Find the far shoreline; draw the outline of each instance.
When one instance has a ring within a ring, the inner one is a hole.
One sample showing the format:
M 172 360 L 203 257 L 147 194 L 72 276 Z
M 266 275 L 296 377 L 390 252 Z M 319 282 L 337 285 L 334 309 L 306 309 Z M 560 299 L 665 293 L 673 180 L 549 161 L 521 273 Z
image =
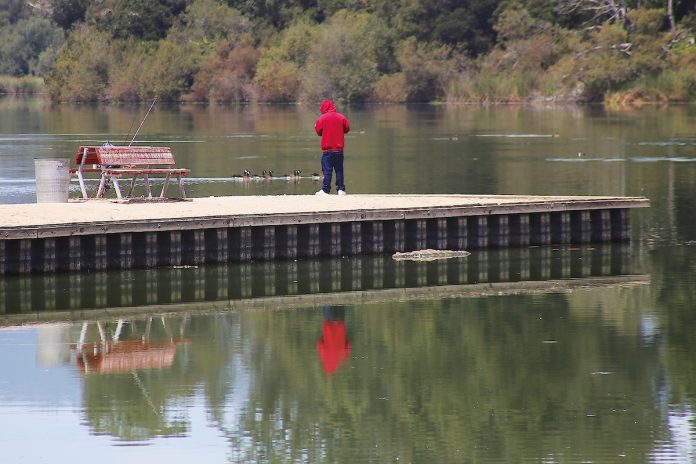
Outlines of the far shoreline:
M 343 106 L 351 108 L 370 107 L 457 107 L 571 107 L 601 107 L 614 110 L 639 110 L 649 108 L 682 107 L 693 105 L 695 101 L 644 101 L 628 102 L 624 104 L 608 103 L 604 101 L 591 101 L 560 99 L 546 97 L 519 101 L 468 101 L 394 102 L 364 101 L 347 103 L 338 101 Z M 51 105 L 71 107 L 88 106 L 130 107 L 134 108 L 151 105 L 150 101 L 141 100 L 135 101 L 91 100 L 82 101 L 56 100 L 51 98 L 47 92 L 0 92 L 0 101 L 7 99 L 28 100 L 34 99 Z M 212 107 L 251 107 L 255 106 L 278 107 L 287 107 L 313 105 L 319 105 L 320 101 L 314 102 L 301 101 L 289 102 L 268 102 L 262 101 L 228 102 L 192 101 L 180 99 L 178 100 L 158 100 L 157 105 L 168 107 L 184 107 L 189 106 Z

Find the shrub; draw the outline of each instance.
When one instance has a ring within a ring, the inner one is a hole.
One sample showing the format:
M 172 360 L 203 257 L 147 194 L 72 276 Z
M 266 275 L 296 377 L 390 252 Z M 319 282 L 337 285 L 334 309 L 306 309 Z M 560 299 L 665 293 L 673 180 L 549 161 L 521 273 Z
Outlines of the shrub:
M 454 62 L 450 58 L 451 50 L 447 47 L 419 43 L 412 37 L 403 42 L 400 48 L 397 59 L 404 77 L 404 89 L 406 93 L 406 100 L 413 102 L 426 102 L 443 97 L 447 83 L 454 75 L 456 71 Z
M 251 101 L 256 93 L 252 80 L 259 57 L 259 52 L 252 46 L 251 39 L 247 38 L 236 45 L 226 41 L 220 43 L 216 55 L 205 61 L 196 75 L 191 90 L 191 94 L 186 98 L 201 101 L 236 102 Z
M 605 99 L 605 105 L 610 108 L 624 108 L 629 107 L 633 108 L 640 107 L 647 105 L 662 104 L 667 103 L 667 97 L 657 89 L 638 86 L 622 91 L 608 93 Z
M 528 12 L 524 9 L 518 8 L 504 10 L 500 15 L 494 26 L 497 36 L 499 42 L 508 42 L 528 38 L 533 35 L 539 22 L 532 18 Z
M 320 30 L 318 26 L 303 22 L 297 22 L 287 28 L 280 36 L 278 44 L 260 50 L 260 56 L 254 80 L 258 88 L 260 100 L 270 102 L 283 102 L 296 101 L 299 96 L 301 68 L 305 66 L 310 49 L 316 44 Z
M 637 84 L 647 88 L 651 88 L 664 95 L 666 100 L 677 102 L 685 102 L 693 100 L 696 96 L 696 76 L 694 69 L 685 68 L 681 69 L 669 69 L 664 71 L 654 78 L 645 79 Z
M 168 39 L 160 42 L 154 57 L 143 72 L 141 98 L 151 98 L 156 96 L 165 101 L 176 101 L 190 89 L 199 66 L 200 55 L 197 48 L 189 42 L 179 43 Z
M 49 92 L 53 98 L 61 100 L 80 101 L 93 101 L 105 99 L 109 73 L 109 38 L 107 33 L 97 31 L 89 27 L 84 26 L 73 31 L 64 47 L 61 49 L 51 70 L 46 77 L 46 82 Z
M 628 15 L 633 25 L 633 33 L 638 34 L 642 34 L 655 35 L 667 28 L 667 17 L 665 9 L 640 8 L 631 10 Z
M 378 102 L 387 103 L 399 103 L 406 102 L 408 98 L 407 81 L 405 74 L 401 72 L 382 76 L 378 82 L 374 85 L 373 99 Z
M 278 61 L 266 61 L 263 67 L 259 66 L 254 80 L 258 87 L 258 91 L 260 92 L 259 99 L 266 102 L 292 102 L 297 100 L 300 83 L 300 71 L 297 66 L 293 63 Z
M 112 60 L 114 64 L 111 68 L 110 78 L 109 99 L 116 102 L 136 102 L 149 96 L 146 86 L 146 79 L 148 64 L 153 62 L 158 48 L 156 44 L 131 40 L 112 42 Z
M 19 95 L 36 95 L 44 92 L 45 90 L 43 79 L 38 77 L 24 77 L 4 76 L 0 76 L 0 95 L 6 94 Z

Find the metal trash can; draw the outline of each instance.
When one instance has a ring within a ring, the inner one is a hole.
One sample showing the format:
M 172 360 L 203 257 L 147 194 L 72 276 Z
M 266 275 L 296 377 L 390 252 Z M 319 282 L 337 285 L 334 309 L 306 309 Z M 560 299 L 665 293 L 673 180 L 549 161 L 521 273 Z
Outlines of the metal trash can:
M 36 190 L 37 203 L 63 203 L 68 202 L 68 198 L 70 178 L 70 159 L 34 159 L 35 168 Z

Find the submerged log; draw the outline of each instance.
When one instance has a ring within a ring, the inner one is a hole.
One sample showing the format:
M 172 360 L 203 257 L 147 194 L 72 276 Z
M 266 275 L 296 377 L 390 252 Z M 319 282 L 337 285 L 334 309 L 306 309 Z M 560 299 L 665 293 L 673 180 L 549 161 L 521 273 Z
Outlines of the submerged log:
M 436 260 L 470 256 L 471 253 L 467 251 L 443 250 L 425 249 L 423 250 L 418 250 L 410 252 L 398 252 L 393 254 L 392 257 L 395 260 L 431 261 Z

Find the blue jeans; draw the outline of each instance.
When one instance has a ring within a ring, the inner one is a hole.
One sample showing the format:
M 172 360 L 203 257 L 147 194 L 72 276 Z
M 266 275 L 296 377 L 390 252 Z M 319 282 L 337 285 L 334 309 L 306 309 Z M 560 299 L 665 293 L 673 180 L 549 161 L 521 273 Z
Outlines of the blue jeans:
M 345 191 L 343 164 L 344 156 L 343 151 L 326 151 L 328 152 L 323 152 L 321 162 L 323 174 L 323 178 L 322 189 L 325 193 L 329 193 L 331 189 L 331 184 L 333 171 L 335 170 L 336 174 L 336 189 Z

